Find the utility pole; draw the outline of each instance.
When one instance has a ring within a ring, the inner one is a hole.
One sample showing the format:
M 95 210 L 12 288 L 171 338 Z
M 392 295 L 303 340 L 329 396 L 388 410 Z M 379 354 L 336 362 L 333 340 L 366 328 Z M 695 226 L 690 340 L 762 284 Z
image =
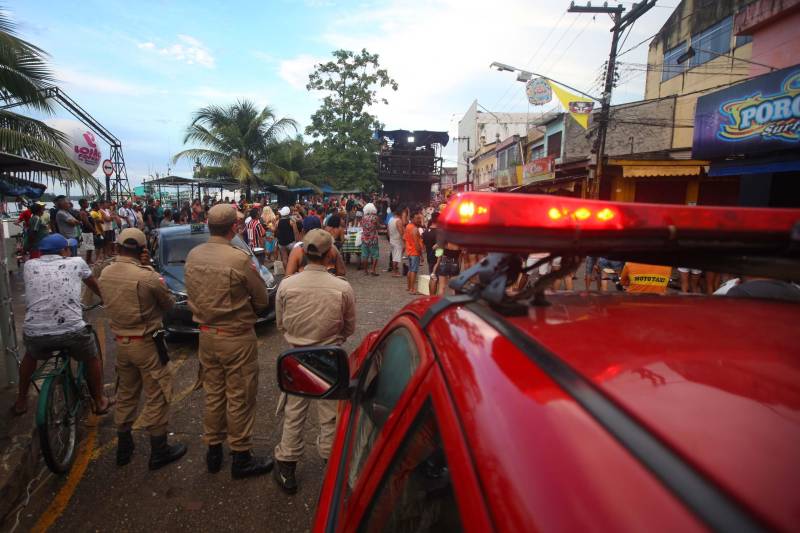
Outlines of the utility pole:
M 465 152 L 464 157 L 466 168 L 466 190 L 468 191 L 472 190 L 472 186 L 470 177 L 470 173 L 469 156 L 467 155 L 470 151 L 470 137 L 457 137 L 453 140 L 459 141 L 466 140 L 467 147 Z
M 611 15 L 614 23 L 611 29 L 612 35 L 612 43 L 605 78 L 605 83 L 601 101 L 601 108 L 598 123 L 596 144 L 595 179 L 590 189 L 588 196 L 595 199 L 599 198 L 600 183 L 604 173 L 604 165 L 606 138 L 610 112 L 611 96 L 615 81 L 616 59 L 620 34 L 656 4 L 656 0 L 644 0 L 638 4 L 634 3 L 631 9 L 625 16 L 621 14 L 626 10 L 621 3 L 614 7 L 609 7 L 607 2 L 602 6 L 591 6 L 591 2 L 585 6 L 575 6 L 574 1 L 567 12 L 576 13 L 605 13 Z

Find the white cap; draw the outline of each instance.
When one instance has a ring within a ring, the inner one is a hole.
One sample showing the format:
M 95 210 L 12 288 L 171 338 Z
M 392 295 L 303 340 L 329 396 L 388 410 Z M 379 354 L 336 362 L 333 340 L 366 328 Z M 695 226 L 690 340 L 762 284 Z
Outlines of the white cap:
M 377 214 L 377 210 L 374 204 L 373 203 L 369 203 L 364 206 L 363 211 L 365 215 L 372 214 Z
M 279 210 L 279 214 L 284 217 L 289 215 L 290 213 L 291 212 L 289 207 L 288 206 L 284 206 Z

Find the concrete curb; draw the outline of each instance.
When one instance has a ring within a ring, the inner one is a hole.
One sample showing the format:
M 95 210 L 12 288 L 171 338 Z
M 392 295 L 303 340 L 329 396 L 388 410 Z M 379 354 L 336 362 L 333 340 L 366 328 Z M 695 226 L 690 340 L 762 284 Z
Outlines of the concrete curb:
M 4 526 L 8 514 L 19 502 L 25 494 L 27 485 L 36 473 L 40 453 L 38 433 L 35 426 L 35 409 L 33 404 L 25 415 L 16 417 L 11 414 L 10 407 L 6 407 L 0 415 L 0 526 Z M 12 406 L 16 393 L 15 389 L 3 389 L 0 393 L 0 406 Z

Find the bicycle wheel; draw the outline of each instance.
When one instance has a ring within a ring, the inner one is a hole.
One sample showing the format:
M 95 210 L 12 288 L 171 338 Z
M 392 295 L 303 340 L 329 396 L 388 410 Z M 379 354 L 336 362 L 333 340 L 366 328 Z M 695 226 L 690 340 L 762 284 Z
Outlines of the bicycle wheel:
M 37 423 L 42 451 L 46 464 L 51 471 L 59 474 L 66 473 L 70 468 L 73 460 L 77 437 L 77 418 L 74 407 L 78 400 L 76 391 L 72 390 L 72 385 L 66 378 L 65 374 L 57 374 L 46 379 L 43 385 L 39 403 L 39 412 L 37 418 Z

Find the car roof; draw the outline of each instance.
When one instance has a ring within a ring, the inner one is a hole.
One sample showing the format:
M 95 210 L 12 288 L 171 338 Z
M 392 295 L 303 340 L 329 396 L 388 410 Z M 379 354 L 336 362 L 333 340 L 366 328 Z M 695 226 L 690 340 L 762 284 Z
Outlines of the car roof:
M 507 317 L 504 321 L 567 364 L 710 481 L 773 526 L 788 530 L 800 522 L 800 494 L 788 485 L 800 477 L 800 351 L 797 332 L 798 304 L 718 297 L 634 295 L 564 294 L 551 296 L 549 306 L 530 307 L 527 316 Z M 443 363 L 444 370 L 459 367 L 459 375 L 447 376 L 450 383 L 464 382 L 464 365 L 474 369 L 492 362 L 501 368 L 507 355 L 493 343 L 489 359 L 467 341 L 473 333 L 451 315 L 442 313 L 450 329 L 464 327 L 461 350 L 441 349 L 434 334 L 430 336 L 440 357 L 459 357 L 458 364 Z M 498 427 L 499 418 L 508 417 L 509 427 L 528 428 L 523 413 L 499 404 L 494 418 L 485 420 L 486 428 Z M 405 309 L 426 321 L 425 316 L 437 299 L 416 300 Z M 463 409 L 476 398 L 475 393 L 462 393 L 457 385 L 453 391 Z M 520 399 L 531 394 L 508 374 L 507 390 L 515 387 Z M 498 459 L 524 464 L 511 445 Z M 529 360 L 531 373 L 540 370 Z M 530 451 L 522 448 L 516 452 L 525 455 Z
M 163 236 L 169 236 L 186 234 L 195 233 L 200 233 L 196 231 L 192 233 L 192 226 L 195 224 L 182 224 L 178 225 L 165 226 L 158 228 L 158 235 Z M 207 233 L 208 229 L 206 225 L 202 224 L 203 228 L 202 233 Z

